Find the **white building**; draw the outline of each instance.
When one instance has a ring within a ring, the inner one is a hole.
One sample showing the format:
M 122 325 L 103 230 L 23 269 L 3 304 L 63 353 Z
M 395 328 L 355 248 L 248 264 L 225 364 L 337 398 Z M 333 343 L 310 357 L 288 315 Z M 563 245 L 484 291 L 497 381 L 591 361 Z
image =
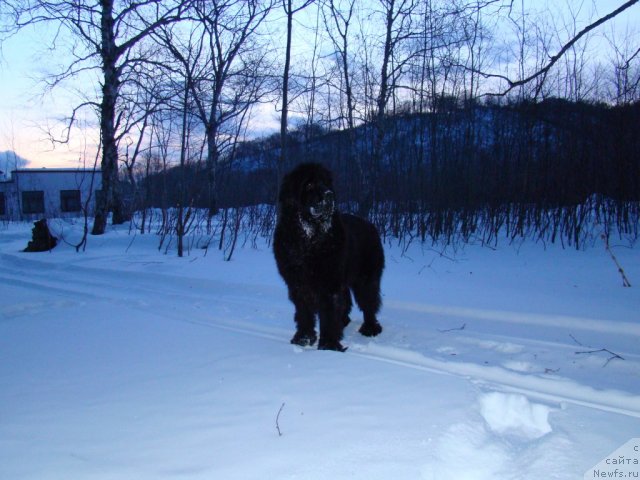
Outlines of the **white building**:
M 84 214 L 85 210 L 91 216 L 95 213 L 96 195 L 101 189 L 101 174 L 100 170 L 80 169 L 22 169 L 12 171 L 10 180 L 0 181 L 0 220 L 33 220 L 42 218 L 65 217 L 75 217 Z

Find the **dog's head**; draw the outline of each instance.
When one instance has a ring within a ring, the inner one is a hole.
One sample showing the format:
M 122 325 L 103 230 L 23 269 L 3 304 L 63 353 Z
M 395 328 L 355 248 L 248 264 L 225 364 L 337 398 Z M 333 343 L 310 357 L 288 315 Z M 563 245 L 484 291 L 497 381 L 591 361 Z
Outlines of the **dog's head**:
M 305 163 L 298 166 L 284 177 L 279 194 L 279 201 L 282 207 L 291 207 L 295 208 L 302 221 L 311 224 L 317 225 L 330 223 L 336 208 L 332 177 L 331 172 L 321 165 L 314 163 Z

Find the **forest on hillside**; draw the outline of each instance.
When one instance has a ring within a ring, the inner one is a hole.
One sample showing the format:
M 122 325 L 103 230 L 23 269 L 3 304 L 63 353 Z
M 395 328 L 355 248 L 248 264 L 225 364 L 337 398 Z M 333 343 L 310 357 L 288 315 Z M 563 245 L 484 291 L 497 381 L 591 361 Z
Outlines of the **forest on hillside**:
M 300 162 L 321 162 L 333 170 L 342 210 L 361 214 L 363 199 L 372 194 L 367 213 L 385 234 L 397 237 L 418 236 L 422 241 L 479 238 L 488 243 L 495 242 L 501 231 L 511 237 L 530 237 L 577 246 L 596 229 L 637 238 L 640 221 L 640 138 L 637 133 L 640 122 L 640 103 L 618 106 L 551 99 L 539 103 L 527 102 L 510 105 L 476 105 L 458 106 L 451 102 L 445 111 L 423 114 L 408 112 L 385 118 L 382 162 L 376 167 L 372 162 L 373 129 L 369 124 L 359 127 L 354 131 L 326 131 L 319 127 L 292 132 L 289 137 L 290 167 Z M 237 144 L 234 155 L 219 165 L 219 207 L 225 210 L 270 205 L 275 201 L 279 174 L 280 144 L 277 136 Z M 165 209 L 182 204 L 195 208 L 206 208 L 207 177 L 203 165 L 195 162 L 183 169 L 175 167 L 144 177 L 138 185 L 135 209 Z M 364 186 L 358 164 L 368 170 L 369 184 Z M 263 216 L 274 214 L 267 208 L 261 208 Z

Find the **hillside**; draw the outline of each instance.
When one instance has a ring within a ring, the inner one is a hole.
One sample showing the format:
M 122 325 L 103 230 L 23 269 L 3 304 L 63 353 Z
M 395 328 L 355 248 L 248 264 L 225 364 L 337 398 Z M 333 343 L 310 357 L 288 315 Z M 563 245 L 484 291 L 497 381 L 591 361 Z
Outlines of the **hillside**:
M 333 170 L 342 208 L 368 215 L 384 231 L 395 236 L 418 236 L 423 240 L 449 240 L 479 236 L 489 243 L 495 241 L 497 232 L 506 227 L 509 236 L 539 239 L 579 247 L 592 234 L 595 224 L 611 233 L 637 236 L 640 219 L 640 137 L 636 134 L 640 120 L 640 104 L 618 107 L 551 99 L 537 104 L 453 106 L 428 114 L 409 113 L 388 117 L 384 124 L 385 134 L 378 162 L 374 150 L 374 125 L 365 124 L 352 131 L 331 131 L 318 127 L 301 126 L 289 137 L 290 165 L 279 165 L 280 147 L 276 137 L 245 142 L 230 150 L 219 165 L 216 182 L 218 207 L 225 208 L 274 203 L 279 178 L 291 165 L 306 161 L 322 162 Z M 207 178 L 203 163 L 193 158 L 183 172 L 176 168 L 159 172 L 140 182 L 137 208 L 166 207 L 178 205 L 206 206 Z

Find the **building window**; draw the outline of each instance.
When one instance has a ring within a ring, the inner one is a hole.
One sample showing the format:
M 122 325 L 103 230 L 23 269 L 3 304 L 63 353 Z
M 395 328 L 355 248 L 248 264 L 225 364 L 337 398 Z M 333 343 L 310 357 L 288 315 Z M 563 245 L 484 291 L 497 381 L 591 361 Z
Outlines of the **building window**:
M 24 214 L 37 214 L 44 213 L 44 191 L 22 191 L 22 210 Z
M 6 209 L 5 196 L 4 192 L 0 192 L 0 216 L 2 216 L 6 214 Z
M 81 211 L 81 196 L 79 190 L 61 190 L 60 193 L 60 203 L 62 212 L 77 212 Z

